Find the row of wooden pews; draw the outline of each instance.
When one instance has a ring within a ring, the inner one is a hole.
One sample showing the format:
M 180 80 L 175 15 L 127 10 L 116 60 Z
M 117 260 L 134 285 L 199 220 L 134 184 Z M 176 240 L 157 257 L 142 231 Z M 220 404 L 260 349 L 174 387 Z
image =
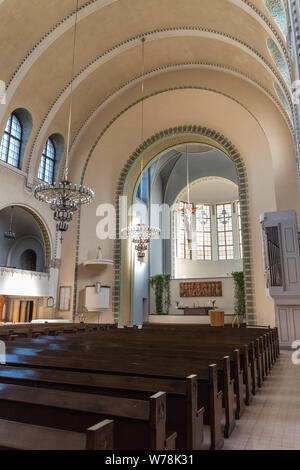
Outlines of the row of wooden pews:
M 100 448 L 137 450 L 142 449 L 167 450 L 177 449 L 194 450 L 203 448 L 204 423 L 210 426 L 211 449 L 223 448 L 224 437 L 230 437 L 237 419 L 241 419 L 245 408 L 263 384 L 279 354 L 278 334 L 276 329 L 255 328 L 213 328 L 200 325 L 173 325 L 154 327 L 149 325 L 142 329 L 117 329 L 106 326 L 102 329 L 87 327 L 78 334 L 60 334 L 53 336 L 42 334 L 37 337 L 23 335 L 15 336 L 7 344 L 7 364 L 0 367 L 0 420 L 0 429 L 5 429 L 6 423 L 12 422 L 30 426 L 44 426 L 51 429 L 88 436 L 95 425 L 99 436 L 92 439 Z
M 56 336 L 66 334 L 75 334 L 85 332 L 99 331 L 100 330 L 114 328 L 116 325 L 108 324 L 104 324 L 64 323 L 49 323 L 34 324 L 25 323 L 5 324 L 0 325 L 0 340 L 8 341 L 12 341 L 16 338 L 20 337 L 35 338 L 44 335 L 51 335 Z

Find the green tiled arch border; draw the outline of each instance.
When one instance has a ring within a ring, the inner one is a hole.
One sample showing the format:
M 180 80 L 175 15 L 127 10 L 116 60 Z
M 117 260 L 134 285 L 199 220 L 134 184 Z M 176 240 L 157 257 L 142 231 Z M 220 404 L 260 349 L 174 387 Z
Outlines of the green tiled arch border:
M 248 184 L 245 166 L 240 154 L 233 144 L 225 137 L 214 130 L 199 126 L 187 125 L 167 129 L 155 134 L 138 147 L 134 153 L 130 156 L 122 170 L 117 186 L 115 200 L 117 219 L 117 224 L 116 228 L 117 238 L 115 242 L 114 259 L 114 274 L 113 303 L 114 321 L 117 323 L 122 323 L 122 314 L 119 313 L 122 309 L 122 260 L 123 252 L 122 241 L 119 237 L 120 223 L 120 213 L 119 198 L 125 194 L 127 178 L 132 167 L 142 154 L 146 152 L 152 146 L 167 138 L 183 136 L 184 137 L 201 137 L 210 139 L 219 148 L 234 162 L 238 176 L 239 190 L 241 209 L 241 217 L 243 244 L 245 285 L 246 301 L 246 319 L 249 324 L 255 324 L 256 320 L 256 316 L 254 294 L 253 261 L 252 254 L 249 217 L 249 201 Z

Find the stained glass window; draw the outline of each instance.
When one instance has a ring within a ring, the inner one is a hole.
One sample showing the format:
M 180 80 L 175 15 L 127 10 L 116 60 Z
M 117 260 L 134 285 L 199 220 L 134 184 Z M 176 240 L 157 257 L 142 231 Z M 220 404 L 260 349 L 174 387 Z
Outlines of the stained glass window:
M 197 244 L 197 260 L 212 260 L 212 245 L 211 222 L 211 209 L 210 205 L 196 205 L 196 222 Z
M 218 244 L 218 248 L 219 260 L 227 260 L 234 259 L 234 249 L 233 234 L 232 211 L 232 207 L 231 202 L 227 204 L 217 204 L 217 222 Z
M 5 162 L 15 167 L 19 167 L 22 139 L 22 127 L 21 123 L 17 117 L 13 112 L 8 121 L 1 141 L 0 150 L 0 159 Z
M 273 60 L 281 74 L 284 78 L 287 84 L 291 89 L 291 82 L 289 70 L 285 60 L 281 52 L 277 46 L 273 39 L 269 38 L 267 40 L 267 44 L 269 51 L 270 54 Z
M 288 31 L 287 23 L 287 19 L 286 15 L 285 8 L 281 0 L 265 0 L 265 3 L 270 13 L 270 14 L 278 25 L 284 36 L 287 37 Z

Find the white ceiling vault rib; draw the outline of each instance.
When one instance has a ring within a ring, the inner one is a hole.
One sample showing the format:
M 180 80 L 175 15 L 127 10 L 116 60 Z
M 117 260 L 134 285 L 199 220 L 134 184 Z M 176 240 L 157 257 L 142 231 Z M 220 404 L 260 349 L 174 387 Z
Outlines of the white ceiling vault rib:
M 73 86 L 74 91 L 81 83 L 85 79 L 102 65 L 126 51 L 135 47 L 140 46 L 140 40 L 142 36 L 146 37 L 148 42 L 171 37 L 180 37 L 189 36 L 212 39 L 224 42 L 234 46 L 245 52 L 262 65 L 271 76 L 281 84 L 286 96 L 287 101 L 291 104 L 291 100 L 290 93 L 282 77 L 277 72 L 273 66 L 259 53 L 247 44 L 235 37 L 218 31 L 197 27 L 183 27 L 181 28 L 170 28 L 162 30 L 151 31 L 141 35 L 129 39 L 109 50 L 84 67 L 74 79 Z M 59 93 L 56 99 L 46 114 L 36 135 L 30 153 L 28 171 L 29 181 L 31 180 L 35 170 L 36 162 L 45 139 L 47 130 L 58 111 L 68 98 L 70 94 L 71 84 L 69 83 L 67 87 Z

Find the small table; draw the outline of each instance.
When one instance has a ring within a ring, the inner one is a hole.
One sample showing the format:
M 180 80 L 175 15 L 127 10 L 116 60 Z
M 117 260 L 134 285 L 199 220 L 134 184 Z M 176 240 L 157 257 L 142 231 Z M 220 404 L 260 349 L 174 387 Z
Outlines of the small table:
M 197 307 L 193 308 L 189 307 L 182 307 L 184 308 L 179 308 L 179 310 L 183 310 L 185 316 L 186 315 L 209 315 L 209 311 L 214 309 L 212 308 L 214 307 Z

